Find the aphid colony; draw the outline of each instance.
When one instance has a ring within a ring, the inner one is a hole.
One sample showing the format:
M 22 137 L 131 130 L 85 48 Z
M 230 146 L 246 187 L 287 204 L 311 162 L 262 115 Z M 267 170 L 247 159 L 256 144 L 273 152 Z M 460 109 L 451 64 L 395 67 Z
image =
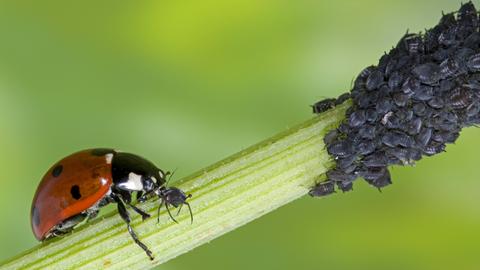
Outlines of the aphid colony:
M 356 79 L 351 93 L 342 95 L 339 99 L 326 99 L 313 105 L 313 113 L 321 113 L 341 103 L 350 97 L 353 105 L 347 110 L 346 118 L 338 128 L 327 133 L 324 140 L 328 152 L 336 162 L 336 167 L 327 172 L 327 179 L 313 187 L 309 194 L 313 196 L 322 196 L 334 193 L 336 188 L 345 192 L 352 190 L 354 180 L 362 176 L 373 187 L 382 188 L 392 183 L 388 165 L 409 165 L 421 159 L 423 155 L 431 156 L 445 151 L 446 144 L 455 142 L 462 128 L 480 123 L 480 39 L 478 14 L 473 4 L 470 2 L 463 5 L 456 14 L 451 13 L 443 15 L 438 25 L 427 31 L 424 35 L 407 33 L 389 53 L 382 56 L 377 66 L 369 66 L 361 72 Z

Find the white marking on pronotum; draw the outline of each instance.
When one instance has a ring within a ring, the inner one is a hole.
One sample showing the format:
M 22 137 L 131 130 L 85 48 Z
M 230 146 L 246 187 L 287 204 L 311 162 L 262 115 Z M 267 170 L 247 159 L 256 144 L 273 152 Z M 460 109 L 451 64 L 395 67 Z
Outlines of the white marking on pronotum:
M 128 174 L 128 180 L 125 182 L 118 184 L 118 188 L 119 186 L 121 189 L 133 191 L 140 191 L 143 189 L 142 176 L 136 174 L 132 172 Z
M 108 153 L 110 154 L 106 154 L 105 156 L 107 164 L 111 164 L 112 163 L 113 155 L 112 153 Z
M 161 179 L 165 178 L 164 177 L 164 173 L 160 170 L 159 169 L 159 174 Z

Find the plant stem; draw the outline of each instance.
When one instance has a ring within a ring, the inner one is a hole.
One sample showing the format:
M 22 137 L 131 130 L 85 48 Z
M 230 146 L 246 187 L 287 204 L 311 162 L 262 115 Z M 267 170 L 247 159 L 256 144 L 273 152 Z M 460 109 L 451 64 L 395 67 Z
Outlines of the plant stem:
M 334 127 L 343 119 L 346 108 L 351 104 L 347 103 L 236 154 L 181 180 L 178 186 L 187 193 L 194 194 L 190 201 L 194 215 L 194 223 L 190 225 L 190 217 L 185 208 L 178 217 L 179 224 L 172 222 L 164 210 L 160 214 L 160 223 L 157 224 L 156 211 L 159 205 L 158 199 L 139 205 L 153 217 L 143 222 L 137 214 L 131 223 L 139 238 L 154 252 L 155 260 L 150 261 L 143 251 L 133 242 L 127 231 L 125 224 L 115 211 L 108 214 L 75 230 L 71 235 L 50 240 L 5 262 L 0 269 L 99 269 L 107 267 L 114 269 L 147 269 L 156 266 L 226 233 L 306 194 L 309 190 L 333 164 L 323 144 L 323 136 L 326 131 Z

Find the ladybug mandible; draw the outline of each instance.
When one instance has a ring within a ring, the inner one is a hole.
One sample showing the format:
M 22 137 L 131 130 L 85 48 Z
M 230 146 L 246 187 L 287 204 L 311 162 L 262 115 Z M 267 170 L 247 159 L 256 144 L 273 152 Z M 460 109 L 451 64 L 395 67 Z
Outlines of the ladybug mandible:
M 38 186 L 32 203 L 31 214 L 31 224 L 34 235 L 40 241 L 70 232 L 78 224 L 84 220 L 94 218 L 98 213 L 100 208 L 110 203 L 116 203 L 121 218 L 126 222 L 129 232 L 136 244 L 140 246 L 153 261 L 153 255 L 147 246 L 140 241 L 130 225 L 130 216 L 125 205 L 130 206 L 132 210 L 141 215 L 143 220 L 151 216 L 132 204 L 132 195 L 136 192 L 136 201 L 142 202 L 153 196 L 157 196 L 162 200 L 159 209 L 165 204 L 167 211 L 173 221 L 177 222 L 170 213 L 169 206 L 180 207 L 184 204 L 188 206 L 192 223 L 193 217 L 190 205 L 185 201 L 192 196 L 187 195 L 180 189 L 173 187 L 166 187 L 166 176 L 170 174 L 164 172 L 149 161 L 139 156 L 133 154 L 120 152 L 110 149 L 97 148 L 81 151 L 66 157 L 58 162 L 49 169 Z

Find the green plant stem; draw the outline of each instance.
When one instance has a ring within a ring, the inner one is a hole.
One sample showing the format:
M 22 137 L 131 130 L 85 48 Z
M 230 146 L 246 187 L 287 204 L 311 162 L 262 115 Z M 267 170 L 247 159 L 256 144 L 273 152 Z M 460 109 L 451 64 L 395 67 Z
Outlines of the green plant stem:
M 43 243 L 5 262 L 0 269 L 99 269 L 107 267 L 111 269 L 147 269 L 156 266 L 226 233 L 306 194 L 333 163 L 326 152 L 323 141 L 323 135 L 342 120 L 349 102 L 249 148 L 181 180 L 178 187 L 193 195 L 190 201 L 194 215 L 194 223 L 190 225 L 190 217 L 185 208 L 178 217 L 179 224 L 173 223 L 163 209 L 158 224 L 156 218 L 156 211 L 159 205 L 158 199 L 139 205 L 153 217 L 143 222 L 137 214 L 132 222 L 133 227 L 142 241 L 153 251 L 156 260 L 150 261 L 143 251 L 133 242 L 127 231 L 126 226 L 115 211 L 75 230 L 72 234 Z

